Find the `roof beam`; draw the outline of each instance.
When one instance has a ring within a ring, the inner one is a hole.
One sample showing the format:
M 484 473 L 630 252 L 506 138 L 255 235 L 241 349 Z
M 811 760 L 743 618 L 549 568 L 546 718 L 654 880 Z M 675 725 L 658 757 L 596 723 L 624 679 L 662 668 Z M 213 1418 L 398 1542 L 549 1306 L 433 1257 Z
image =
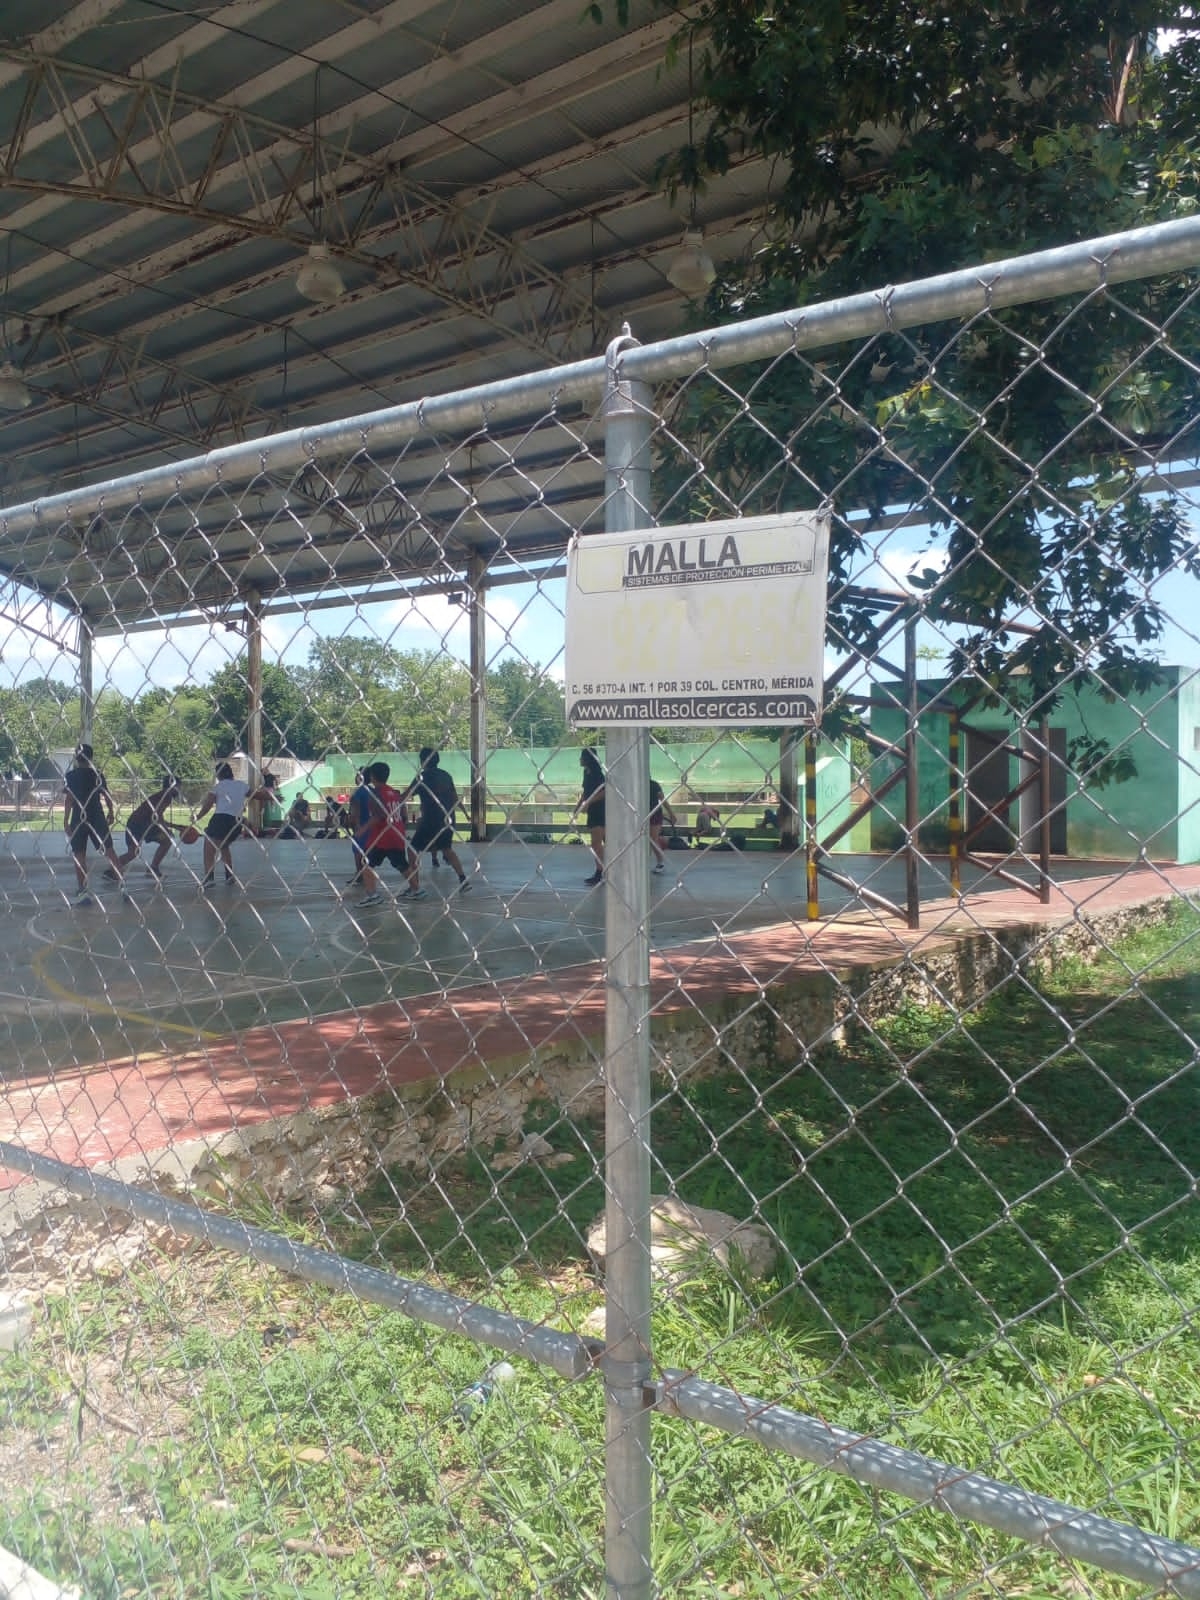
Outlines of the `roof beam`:
M 148 352 L 144 325 L 132 325 L 126 337 L 115 339 L 71 327 L 51 318 L 34 338 L 41 356 L 33 387 L 44 395 L 47 381 L 75 389 L 50 397 L 62 406 L 79 404 L 106 420 L 71 427 L 74 446 L 111 435 L 113 421 L 126 428 L 133 422 L 180 446 L 187 456 L 217 445 L 299 424 L 314 411 L 345 393 L 345 384 L 332 383 L 292 404 L 286 423 L 277 408 L 260 404 L 250 383 L 214 384 L 187 369 L 186 360 L 158 359 Z M 47 438 L 43 444 L 19 445 L 6 455 L 3 481 L 7 495 L 32 496 L 51 470 L 65 484 L 59 439 Z M 377 389 L 373 375 L 350 373 L 345 381 L 358 387 L 358 409 L 374 409 L 362 401 L 374 387 L 378 406 L 397 404 L 415 397 L 446 374 L 448 356 L 436 355 L 417 364 L 404 363 L 404 382 L 389 384 L 387 393 Z M 338 343 L 302 348 L 288 359 L 288 372 L 302 381 L 305 374 L 332 363 L 350 363 L 364 350 L 379 352 L 380 334 L 368 329 Z M 281 336 L 285 329 L 254 327 L 203 346 L 206 360 L 262 338 Z M 451 337 L 457 316 L 449 310 L 439 318 L 420 317 L 390 324 L 387 334 L 389 343 L 442 323 Z M 151 441 L 137 438 L 127 448 L 105 452 L 105 476 L 120 473 L 123 463 L 143 458 Z M 638 308 L 645 313 L 678 298 L 664 283 L 659 293 L 639 295 Z M 0 439 L 8 429 L 16 440 L 37 412 L 0 417 Z M 275 360 L 258 373 L 278 377 L 282 365 Z M 91 477 L 91 460 L 82 463 L 82 482 Z M 720 239 L 723 229 L 710 228 L 710 239 Z M 737 236 L 742 225 L 735 219 L 728 227 Z M 83 332 L 86 342 L 70 341 Z
M 9 217 L 10 229 L 22 233 L 45 217 L 48 198 L 102 200 L 135 210 L 184 215 L 225 233 L 225 241 L 247 234 L 280 238 L 301 253 L 314 235 L 314 221 L 307 195 L 314 182 L 322 205 L 321 226 L 339 255 L 393 281 L 413 281 L 473 314 L 487 318 L 486 302 L 461 271 L 449 277 L 438 252 L 442 239 L 422 255 L 420 219 L 441 216 L 443 234 L 458 242 L 458 263 L 486 248 L 496 252 L 510 281 L 532 295 L 570 304 L 571 287 L 516 242 L 492 231 L 485 220 L 459 202 L 419 185 L 390 158 L 357 156 L 347 149 L 353 122 L 384 104 L 393 105 L 405 82 L 368 94 L 322 119 L 317 139 L 259 117 L 230 101 L 217 107 L 142 77 L 105 73 L 7 48 L 0 49 L 0 59 L 23 66 L 29 78 L 25 106 L 0 149 L 0 186 L 36 194 L 40 199 Z M 382 260 L 358 249 L 357 232 L 367 215 L 349 216 L 349 199 L 374 185 L 382 186 L 393 205 L 396 235 L 418 247 L 415 261 Z M 50 182 L 30 156 L 51 135 L 66 139 L 76 163 L 76 174 Z M 544 353 L 544 317 L 535 312 L 521 333 Z M 110 229 L 96 229 L 80 245 L 92 254 L 113 242 Z M 37 281 L 36 267 L 13 273 L 9 295 Z M 181 264 L 199 248 L 194 239 L 177 246 Z M 46 313 L 66 308 L 62 298 L 36 307 Z M 237 201 L 221 204 L 222 193 L 236 187 Z M 578 326 L 591 310 L 581 294 Z M 250 208 L 236 209 L 247 190 L 253 198 Z M 623 62 L 629 70 L 629 43 L 623 40 Z M 121 273 L 118 293 L 127 289 L 129 274 Z M 256 79 L 238 93 L 252 93 L 260 86 Z M 484 36 L 493 49 L 497 33 Z M 220 245 L 218 236 L 199 247 Z

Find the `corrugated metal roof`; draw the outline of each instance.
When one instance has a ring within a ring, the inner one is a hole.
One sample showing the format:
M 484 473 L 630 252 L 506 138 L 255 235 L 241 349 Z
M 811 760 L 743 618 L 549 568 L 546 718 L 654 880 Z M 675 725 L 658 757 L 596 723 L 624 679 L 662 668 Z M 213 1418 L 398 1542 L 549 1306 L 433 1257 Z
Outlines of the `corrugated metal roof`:
M 684 220 L 657 186 L 659 161 L 687 137 L 687 68 L 666 58 L 679 18 L 635 0 L 631 27 L 589 21 L 579 0 L 232 0 L 203 9 L 162 0 L 8 0 L 0 46 L 0 358 L 13 360 L 35 397 L 28 411 L 0 412 L 0 502 L 6 507 L 239 441 L 595 354 L 627 318 L 644 341 L 676 331 L 685 308 L 664 277 Z M 756 235 L 766 184 L 765 167 L 750 162 L 710 186 L 698 210 L 717 260 L 739 255 Z M 348 288 L 336 305 L 314 306 L 298 294 L 295 276 L 312 241 L 326 241 Z M 86 595 L 75 588 L 51 541 L 19 564 L 40 590 L 79 605 L 101 605 L 105 572 Z M 292 582 L 315 580 L 294 563 Z

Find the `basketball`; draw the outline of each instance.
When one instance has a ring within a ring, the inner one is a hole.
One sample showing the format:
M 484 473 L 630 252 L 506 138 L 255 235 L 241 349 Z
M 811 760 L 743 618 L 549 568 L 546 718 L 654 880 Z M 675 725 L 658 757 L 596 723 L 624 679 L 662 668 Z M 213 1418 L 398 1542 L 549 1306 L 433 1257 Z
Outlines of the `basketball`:
M 190 824 L 180 831 L 180 842 L 188 845 L 196 843 L 200 837 L 200 832 L 195 826 Z

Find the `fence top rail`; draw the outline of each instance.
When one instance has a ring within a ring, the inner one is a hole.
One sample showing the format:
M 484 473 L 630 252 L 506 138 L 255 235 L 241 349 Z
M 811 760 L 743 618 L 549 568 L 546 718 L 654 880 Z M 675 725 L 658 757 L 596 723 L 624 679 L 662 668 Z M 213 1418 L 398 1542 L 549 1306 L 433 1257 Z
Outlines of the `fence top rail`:
M 680 336 L 641 347 L 626 343 L 615 358 L 619 377 L 654 384 L 802 350 L 810 350 L 927 323 L 974 316 L 989 311 L 1200 266 L 1200 215 L 1093 239 Z M 0 509 L 0 537 L 141 504 L 166 501 L 196 488 L 249 482 L 263 471 L 281 472 L 363 450 L 397 447 L 432 432 L 463 436 L 500 424 L 597 404 L 604 393 L 610 358 L 598 357 L 216 449 L 190 459 Z

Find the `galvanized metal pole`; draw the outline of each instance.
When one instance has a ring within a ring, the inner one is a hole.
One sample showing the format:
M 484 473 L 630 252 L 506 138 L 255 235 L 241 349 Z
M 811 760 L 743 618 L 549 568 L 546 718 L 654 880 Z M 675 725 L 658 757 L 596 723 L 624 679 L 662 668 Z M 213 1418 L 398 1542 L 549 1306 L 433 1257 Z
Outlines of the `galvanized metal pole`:
M 606 1350 L 602 1361 L 606 1396 L 606 1581 L 609 1600 L 645 1600 L 654 1592 L 651 1559 L 651 1411 L 649 1206 L 650 1202 L 649 869 L 646 836 L 649 790 L 648 732 L 620 728 L 607 734 L 605 883 L 606 887 Z M 619 370 L 620 351 L 633 343 L 627 332 L 608 349 L 608 380 L 603 411 L 606 434 L 606 529 L 621 532 L 649 525 L 651 392 L 646 385 L 622 380 Z
M 1042 904 L 1049 904 L 1051 899 L 1051 818 L 1052 798 L 1050 732 L 1048 718 L 1042 717 L 1039 723 L 1039 739 L 1040 743 L 1038 775 L 1039 779 L 1039 897 Z
M 953 893 L 958 896 L 961 892 L 962 810 L 961 727 L 958 707 L 951 707 L 948 713 L 949 723 L 949 789 L 948 810 L 950 887 Z
M 807 920 L 812 921 L 818 920 L 820 915 L 819 890 L 817 816 L 817 733 L 811 729 L 804 737 L 805 787 L 805 830 Z
M 904 679 L 906 712 L 905 727 L 905 834 L 906 919 L 909 929 L 917 929 L 920 924 L 920 894 L 918 844 L 920 816 L 918 749 L 919 693 L 917 671 L 916 619 L 912 617 L 905 625 L 905 656 Z
M 80 743 L 93 744 L 95 703 L 94 680 L 94 630 L 88 619 L 81 614 L 78 619 L 77 637 L 79 666 L 80 716 Z
M 795 850 L 799 842 L 799 822 L 797 752 L 797 745 L 802 736 L 797 729 L 787 728 L 780 735 L 779 815 L 780 848 L 787 850 Z
M 248 707 L 246 732 L 247 778 L 254 788 L 261 783 L 263 772 L 263 719 L 262 628 L 261 621 L 262 599 L 257 590 L 249 592 L 246 600 L 247 672 Z M 250 808 L 251 822 L 256 831 L 261 831 L 262 817 L 262 804 L 256 801 Z
M 469 730 L 471 779 L 470 786 L 470 838 L 474 843 L 486 840 L 487 689 L 486 680 L 486 599 L 483 579 L 487 564 L 481 555 L 472 554 L 467 563 L 468 588 L 469 664 L 471 683 L 470 726 Z

